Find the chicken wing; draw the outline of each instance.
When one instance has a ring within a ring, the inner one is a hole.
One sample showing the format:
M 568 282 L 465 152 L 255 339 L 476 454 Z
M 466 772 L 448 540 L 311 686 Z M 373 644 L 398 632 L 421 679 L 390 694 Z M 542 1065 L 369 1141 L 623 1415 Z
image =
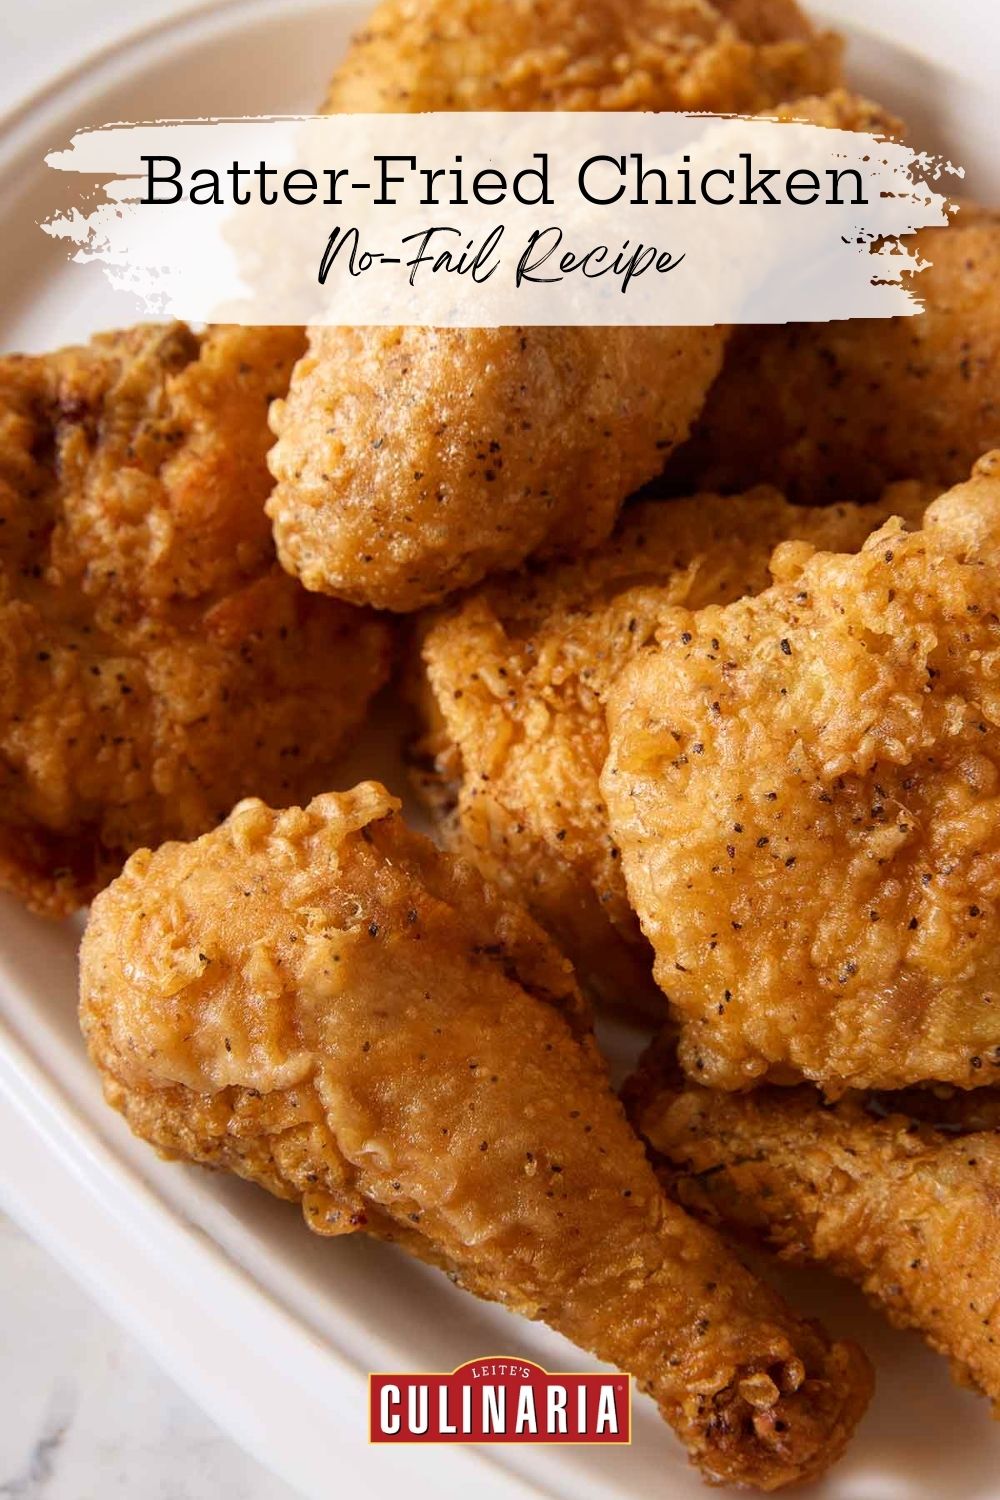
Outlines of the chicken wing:
M 656 954 L 656 976 L 681 1027 L 680 1057 L 688 1074 L 724 1090 L 810 1078 L 833 1095 L 850 1086 L 892 1088 L 928 1080 L 973 1087 L 992 1081 L 1000 1064 L 1000 676 L 1000 453 L 982 459 L 970 481 L 933 502 L 921 530 L 908 534 L 890 521 L 856 555 L 820 554 L 787 542 L 774 556 L 779 583 L 758 597 L 677 617 L 623 673 L 609 695 L 610 754 L 601 781 L 630 896 Z
M 626 496 L 661 470 L 670 452 L 684 439 L 719 368 L 726 334 L 721 328 L 579 328 L 461 329 L 315 328 L 285 400 L 274 404 L 271 420 L 277 441 L 269 460 L 277 484 L 268 504 L 281 563 L 310 589 L 393 610 L 411 611 L 536 553 L 580 552 L 604 541 Z M 716 5 L 691 0 L 384 0 L 336 74 L 324 105 L 328 111 L 762 109 L 794 95 L 824 92 L 839 81 L 839 42 L 815 35 L 791 0 Z
M 996 1338 L 996 1269 L 1000 1246 L 1000 1135 L 992 1131 L 950 1139 L 899 1110 L 875 1119 L 864 1096 L 851 1093 L 829 1107 L 811 1084 L 789 1089 L 766 1087 L 748 1094 L 720 1093 L 687 1083 L 653 1058 L 627 1088 L 631 1117 L 662 1165 L 663 1179 L 680 1202 L 704 1219 L 766 1241 L 786 1260 L 815 1262 L 858 1283 L 895 1326 L 918 1329 L 932 1348 L 948 1356 L 958 1381 L 986 1393 L 1000 1416 L 1000 1343 Z
M 646 501 L 628 509 L 606 547 L 587 558 L 491 581 L 429 625 L 422 647 L 427 679 L 417 692 L 430 728 L 417 751 L 432 768 L 419 779 L 437 807 L 446 842 L 473 860 L 484 874 L 521 901 L 554 936 L 601 1002 L 662 1016 L 663 1001 L 651 977 L 652 956 L 631 908 L 598 782 L 608 747 L 603 702 L 614 677 L 663 627 L 676 607 L 726 603 L 767 587 L 771 552 L 782 539 L 801 538 L 826 548 L 851 549 L 894 513 L 917 524 L 931 495 L 900 484 L 876 506 L 793 507 L 764 487 L 727 500 L 704 494 L 679 502 Z
M 669 476 L 676 493 L 699 487 L 736 490 L 764 481 L 780 486 L 792 499 L 815 502 L 849 494 L 861 501 L 877 496 L 888 481 L 913 477 L 943 489 L 961 480 L 981 454 L 1000 445 L 1000 216 L 967 207 L 948 229 L 928 229 L 912 239 L 915 250 L 931 265 L 912 281 L 925 309 L 919 317 L 741 329 L 732 336 L 723 368 L 692 436 L 671 462 Z
M 194 843 L 139 852 L 95 903 L 81 953 L 81 1019 L 109 1101 L 162 1153 L 238 1173 L 301 1205 L 310 1228 L 332 1236 L 363 1228 L 441 1267 L 467 1289 L 551 1325 L 603 1358 L 635 1373 L 708 1477 L 770 1488 L 821 1472 L 840 1451 L 869 1396 L 870 1372 L 861 1352 L 798 1320 L 705 1229 L 668 1202 L 626 1122 L 588 1028 L 571 968 L 523 912 L 501 898 L 471 869 L 404 828 L 394 800 L 374 782 L 277 814 L 255 799 L 240 804 L 223 826 Z
M 242 794 L 264 791 L 275 801 L 297 801 L 322 787 L 335 754 L 388 671 L 388 626 L 335 601 L 311 598 L 278 568 L 262 504 L 268 487 L 266 404 L 286 383 L 303 340 L 295 330 L 216 328 L 201 336 L 177 325 L 138 327 L 51 355 L 0 359 L 0 884 L 42 913 L 65 916 L 115 875 L 132 849 L 171 836 L 193 836 L 216 823 Z

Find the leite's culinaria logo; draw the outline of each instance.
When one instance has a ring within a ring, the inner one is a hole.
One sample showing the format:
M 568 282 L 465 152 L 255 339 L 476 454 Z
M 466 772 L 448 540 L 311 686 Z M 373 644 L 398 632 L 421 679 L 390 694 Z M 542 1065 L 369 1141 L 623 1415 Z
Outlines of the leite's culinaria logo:
M 631 1440 L 631 1397 L 629 1377 L 616 1373 L 551 1373 L 527 1359 L 496 1356 L 470 1361 L 450 1373 L 372 1373 L 369 1378 L 369 1438 L 372 1443 L 450 1443 L 629 1444 Z

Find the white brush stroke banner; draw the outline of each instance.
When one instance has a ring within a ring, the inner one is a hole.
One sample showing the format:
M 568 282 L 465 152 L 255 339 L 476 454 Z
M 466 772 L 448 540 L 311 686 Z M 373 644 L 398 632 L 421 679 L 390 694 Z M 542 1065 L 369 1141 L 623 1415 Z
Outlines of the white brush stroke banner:
M 73 261 L 101 264 L 111 285 L 134 299 L 132 311 L 202 322 L 402 326 L 605 325 L 696 325 L 885 318 L 919 312 L 918 260 L 898 237 L 948 221 L 947 179 L 961 170 L 892 140 L 818 125 L 739 117 L 564 112 L 330 116 L 121 124 L 82 130 L 46 159 L 71 188 L 42 228 L 65 241 Z

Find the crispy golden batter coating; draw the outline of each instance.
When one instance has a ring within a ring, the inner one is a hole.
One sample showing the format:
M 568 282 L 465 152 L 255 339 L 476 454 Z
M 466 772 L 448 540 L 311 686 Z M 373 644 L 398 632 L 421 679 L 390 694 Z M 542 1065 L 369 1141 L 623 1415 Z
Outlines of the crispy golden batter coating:
M 7 356 L 0 361 L 1 476 L 23 506 L 39 488 L 48 494 L 51 568 L 80 581 L 91 598 L 108 597 L 112 612 L 155 613 L 172 602 L 225 592 L 271 564 L 274 553 L 263 505 L 271 486 L 265 462 L 269 444 L 267 404 L 285 391 L 304 341 L 299 329 L 217 327 L 202 336 L 180 323 L 164 326 L 144 325 L 95 337 L 89 344 L 42 356 Z M 27 507 L 24 514 L 6 521 L 25 534 L 37 529 L 38 520 Z M 19 547 L 31 552 L 33 537 L 22 533 Z
M 840 1451 L 868 1398 L 871 1375 L 861 1352 L 798 1320 L 708 1232 L 668 1202 L 626 1121 L 588 1028 L 570 967 L 523 912 L 500 898 L 468 865 L 450 860 L 401 824 L 393 798 L 369 782 L 346 794 L 321 796 L 307 808 L 275 813 L 256 800 L 241 803 L 223 826 L 195 843 L 139 852 L 95 904 L 81 953 L 81 1017 L 109 1099 L 162 1152 L 239 1173 L 302 1205 L 308 1225 L 326 1235 L 365 1229 L 441 1266 L 470 1291 L 547 1322 L 608 1361 L 635 1373 L 708 1476 L 770 1488 L 821 1472 Z
M 725 1090 L 809 1077 L 834 1094 L 849 1086 L 891 1088 L 928 1080 L 973 1087 L 991 1082 L 1000 1063 L 1000 616 L 1000 454 L 982 460 L 970 481 L 935 501 L 917 533 L 890 522 L 855 556 L 819 553 L 788 543 L 774 555 L 779 584 L 756 598 L 679 617 L 624 672 L 609 695 L 610 752 L 602 783 L 631 898 L 656 953 L 656 975 L 681 1025 L 680 1057 L 687 1072 Z
M 1000 1342 L 996 1338 L 996 1269 L 1000 1248 L 1000 1136 L 992 1131 L 951 1139 L 900 1112 L 874 1118 L 863 1095 L 849 1094 L 829 1108 L 811 1085 L 788 1089 L 768 1087 L 746 1094 L 717 1093 L 690 1083 L 685 1087 L 653 1060 L 627 1088 L 631 1118 L 663 1162 L 663 1179 L 682 1204 L 709 1221 L 764 1239 L 786 1260 L 816 1262 L 858 1283 L 895 1326 L 918 1329 L 933 1348 L 949 1357 L 956 1379 L 985 1393 L 1000 1416 Z
M 1000 1130 L 1000 1086 L 986 1086 L 972 1090 L 963 1090 L 950 1085 L 939 1084 L 891 1091 L 869 1091 L 864 1097 L 868 1111 L 881 1118 L 898 1112 L 952 1135 L 959 1135 Z
M 309 352 L 297 365 L 288 398 L 272 407 L 271 421 L 278 440 L 268 460 L 277 483 L 267 504 L 281 561 L 309 589 L 396 611 L 411 611 L 538 552 L 572 552 L 596 546 L 608 535 L 624 497 L 658 472 L 670 450 L 685 436 L 720 365 L 724 333 L 718 329 L 556 328 L 414 329 L 319 328 L 309 331 Z
M 950 228 L 927 230 L 914 237 L 914 245 L 932 265 L 912 280 L 927 310 L 918 317 L 739 330 L 730 342 L 723 369 L 691 438 L 670 464 L 670 479 L 683 493 L 698 486 L 734 491 L 765 480 L 784 489 L 790 498 L 814 502 L 849 494 L 862 501 L 878 494 L 888 481 L 911 477 L 945 488 L 961 480 L 981 454 L 1000 445 L 1000 217 L 967 207 Z
M 266 404 L 287 381 L 302 338 L 295 330 L 217 328 L 201 336 L 177 325 L 140 327 L 49 356 L 0 359 L 0 883 L 41 913 L 63 915 L 84 903 L 114 875 L 133 848 L 174 836 L 194 836 L 219 820 L 242 794 L 265 790 L 274 801 L 294 801 L 320 788 L 339 745 L 388 671 L 388 627 L 347 606 L 307 596 L 278 568 L 262 507 L 266 489 Z
M 901 119 L 870 99 L 843 88 L 837 88 L 823 94 L 798 97 L 766 112 L 769 116 L 784 121 L 797 121 L 816 124 L 830 128 L 872 133 L 897 138 L 904 136 L 905 126 Z
M 554 936 L 602 1001 L 661 1014 L 663 1001 L 651 978 L 651 956 L 628 900 L 598 781 L 608 747 L 602 702 L 617 672 L 654 638 L 675 607 L 725 603 L 768 587 L 771 550 L 784 539 L 801 538 L 823 548 L 853 549 L 893 514 L 917 524 L 930 495 L 901 484 L 874 506 L 793 507 L 765 487 L 731 499 L 702 495 L 679 502 L 648 501 L 629 508 L 605 548 L 588 558 L 492 581 L 430 624 L 423 647 L 428 683 L 421 697 L 431 729 L 420 749 L 434 764 L 426 783 L 434 794 L 452 792 L 442 826 L 448 843 L 472 859 L 484 874 L 522 902 Z
M 327 328 L 311 331 L 309 352 L 295 371 L 287 400 L 274 404 L 271 420 L 277 440 L 269 461 L 277 484 L 268 505 L 281 563 L 310 589 L 381 607 L 409 612 L 537 553 L 580 552 L 606 538 L 625 497 L 661 470 L 668 455 L 686 437 L 720 365 L 726 334 L 722 329 L 511 328 L 487 330 Z M 521 109 L 765 109 L 791 96 L 825 91 L 839 82 L 839 41 L 814 34 L 793 2 L 716 5 L 696 0 L 388 0 L 376 10 L 332 82 L 324 107 L 330 111 Z
M 326 112 L 417 112 L 433 110 L 726 110 L 754 112 L 799 95 L 823 93 L 839 84 L 842 43 L 832 33 L 816 34 L 794 0 L 586 0 L 505 0 L 501 14 L 495 0 L 383 0 L 365 25 L 333 79 L 324 104 Z

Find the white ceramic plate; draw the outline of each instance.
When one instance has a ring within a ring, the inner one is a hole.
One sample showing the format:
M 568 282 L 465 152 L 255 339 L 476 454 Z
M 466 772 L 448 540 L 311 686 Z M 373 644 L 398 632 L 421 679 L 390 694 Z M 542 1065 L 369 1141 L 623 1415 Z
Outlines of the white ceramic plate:
M 706 1493 L 646 1398 L 636 1398 L 633 1445 L 627 1450 L 516 1448 L 372 1449 L 367 1444 L 367 1373 L 374 1369 L 449 1370 L 472 1357 L 504 1350 L 561 1370 L 594 1366 L 550 1332 L 462 1295 L 438 1274 L 362 1237 L 326 1243 L 307 1234 L 297 1211 L 246 1185 L 160 1162 L 105 1108 L 84 1056 L 75 1021 L 77 925 L 49 926 L 0 899 L 0 1194 L 9 1208 L 120 1318 L 142 1337 L 178 1381 L 262 1461 L 314 1500 L 358 1486 L 373 1494 L 505 1496 L 546 1494 L 584 1500 L 662 1493 L 688 1500 Z M 52 203 L 42 154 L 66 142 L 74 127 L 111 120 L 294 111 L 311 108 L 364 5 L 232 0 L 145 34 L 66 75 L 0 127 L 0 216 L 4 237 L 0 348 L 47 349 L 131 319 L 130 307 L 108 291 L 98 270 L 67 267 L 63 250 L 35 228 Z M 1000 1442 L 984 1402 L 953 1387 L 944 1366 L 913 1337 L 891 1333 L 851 1289 L 814 1275 L 788 1281 L 799 1304 L 862 1340 L 878 1362 L 879 1392 L 846 1461 L 811 1496 L 825 1500 L 996 1500 Z M 928 0 L 828 0 L 823 12 L 872 29 L 852 32 L 853 77 L 867 92 L 907 114 L 929 146 L 967 164 L 971 195 L 1000 202 L 990 82 L 1000 30 L 990 0 L 969 0 L 944 8 Z M 385 731 L 374 730 L 340 781 L 376 774 L 404 789 Z

